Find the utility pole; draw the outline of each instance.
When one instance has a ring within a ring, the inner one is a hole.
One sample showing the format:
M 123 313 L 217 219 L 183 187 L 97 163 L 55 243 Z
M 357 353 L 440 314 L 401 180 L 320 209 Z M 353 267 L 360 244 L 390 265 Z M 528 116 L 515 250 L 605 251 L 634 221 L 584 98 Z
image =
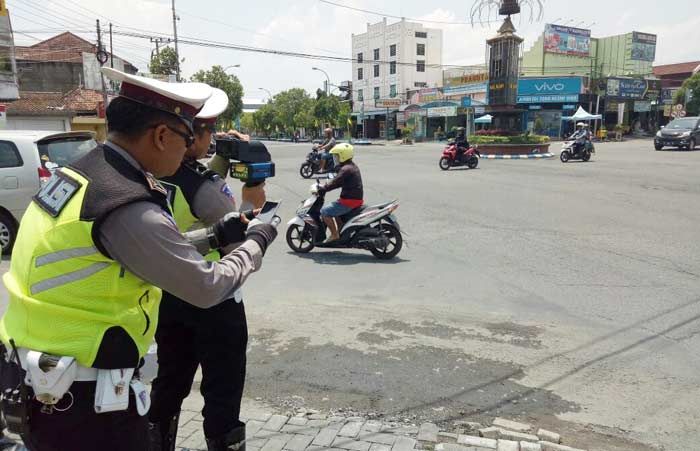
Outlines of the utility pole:
M 99 19 L 96 20 L 97 34 L 97 59 L 102 67 L 106 61 L 106 58 L 104 58 L 104 52 L 102 44 L 100 23 Z M 102 89 L 103 104 L 105 109 L 107 108 L 107 97 L 106 86 L 104 78 L 101 71 L 99 73 Z
M 177 26 L 177 22 L 178 18 L 176 12 L 175 4 L 175 0 L 172 0 L 173 23 L 174 41 L 174 47 L 177 60 L 176 69 L 176 81 L 179 82 L 180 80 L 180 62 L 178 46 Z
M 110 43 L 110 67 L 114 69 L 114 62 L 113 43 L 112 23 L 110 21 L 109 25 Z

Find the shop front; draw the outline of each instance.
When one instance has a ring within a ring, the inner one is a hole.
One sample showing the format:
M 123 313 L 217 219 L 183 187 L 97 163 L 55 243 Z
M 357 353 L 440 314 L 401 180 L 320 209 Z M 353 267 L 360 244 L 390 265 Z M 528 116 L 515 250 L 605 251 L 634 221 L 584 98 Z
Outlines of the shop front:
M 519 108 L 525 110 L 523 124 L 524 130 L 534 134 L 544 135 L 553 138 L 558 138 L 570 132 L 569 125 L 562 123 L 562 117 L 569 116 L 578 108 L 583 92 L 583 77 L 549 77 L 523 78 L 519 79 L 517 102 Z
M 621 125 L 626 132 L 635 132 L 639 133 L 655 131 L 659 125 L 659 117 L 663 112 L 661 81 L 656 79 L 641 79 L 617 77 L 612 77 L 605 80 L 605 95 L 604 99 L 605 107 L 604 121 L 608 130 L 614 129 L 616 125 Z

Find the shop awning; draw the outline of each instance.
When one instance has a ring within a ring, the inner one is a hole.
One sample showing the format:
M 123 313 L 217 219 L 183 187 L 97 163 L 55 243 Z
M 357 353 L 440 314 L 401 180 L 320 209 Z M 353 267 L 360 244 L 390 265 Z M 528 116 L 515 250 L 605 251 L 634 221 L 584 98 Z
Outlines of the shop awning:
M 586 121 L 597 120 L 602 119 L 602 115 L 593 115 L 587 112 L 583 108 L 579 106 L 578 110 L 576 112 L 573 116 L 568 116 L 562 117 L 562 120 L 573 121 Z
M 474 120 L 474 123 L 477 124 L 491 124 L 492 122 L 493 117 L 491 115 L 487 114 Z

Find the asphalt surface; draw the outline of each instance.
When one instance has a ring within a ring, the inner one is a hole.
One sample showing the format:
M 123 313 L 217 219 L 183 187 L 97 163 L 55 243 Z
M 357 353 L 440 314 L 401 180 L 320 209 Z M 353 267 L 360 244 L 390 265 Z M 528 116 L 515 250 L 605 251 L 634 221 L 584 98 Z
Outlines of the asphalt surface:
M 380 262 L 365 251 L 316 250 L 306 255 L 293 254 L 284 241 L 285 225 L 312 184 L 297 174 L 309 145 L 269 144 L 279 175 L 268 181 L 268 198 L 283 199 L 280 236 L 268 252 L 262 270 L 248 281 L 244 290 L 250 331 L 246 396 L 283 410 L 301 406 L 326 411 L 348 411 L 419 423 L 428 419 L 446 425 L 457 419 L 486 421 L 498 415 L 549 426 L 591 450 L 687 450 L 700 448 L 697 423 L 700 413 L 700 244 L 697 238 L 700 221 L 700 152 L 655 152 L 651 141 L 599 144 L 592 162 L 562 164 L 557 160 L 481 160 L 478 170 L 439 170 L 440 145 L 358 147 L 356 160 L 362 171 L 368 204 L 399 198 L 401 205 L 396 213 L 404 233 L 405 247 L 394 262 Z

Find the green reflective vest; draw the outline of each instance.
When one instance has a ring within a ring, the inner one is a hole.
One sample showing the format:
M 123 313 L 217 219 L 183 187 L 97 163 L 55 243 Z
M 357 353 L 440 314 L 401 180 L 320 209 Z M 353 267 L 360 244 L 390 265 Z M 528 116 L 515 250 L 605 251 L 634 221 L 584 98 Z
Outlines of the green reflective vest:
M 0 339 L 7 344 L 12 338 L 17 346 L 61 356 L 73 356 L 86 367 L 119 368 L 134 367 L 146 353 L 156 330 L 161 290 L 126 270 L 99 250 L 93 238 L 96 217 L 85 217 L 101 209 L 109 209 L 131 202 L 150 199 L 149 189 L 142 172 L 134 172 L 131 179 L 119 179 L 120 171 L 109 168 L 99 175 L 109 175 L 116 180 L 96 184 L 113 183 L 123 185 L 122 193 L 88 191 L 95 177 L 88 177 L 76 170 L 65 168 L 56 172 L 31 203 L 22 220 L 13 253 L 10 270 L 3 278 L 9 294 L 9 305 L 0 322 Z M 100 167 L 105 161 L 103 149 L 97 148 L 97 155 L 91 155 L 93 167 Z M 115 164 L 127 167 L 125 160 Z M 161 205 L 167 205 L 163 192 Z

